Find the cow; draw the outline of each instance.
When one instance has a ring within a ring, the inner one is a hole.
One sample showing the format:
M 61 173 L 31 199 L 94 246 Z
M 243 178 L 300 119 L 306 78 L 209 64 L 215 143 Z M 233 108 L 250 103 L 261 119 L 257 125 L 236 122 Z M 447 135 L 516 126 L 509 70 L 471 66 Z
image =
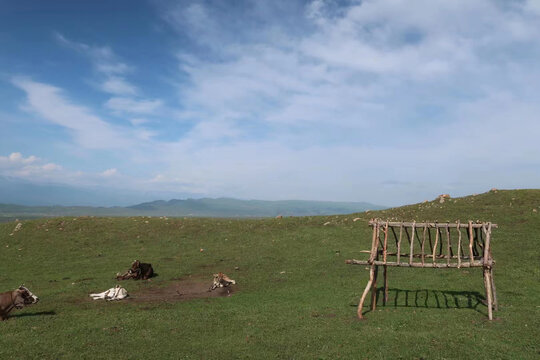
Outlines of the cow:
M 227 287 L 232 284 L 236 284 L 235 280 L 230 279 L 228 276 L 221 272 L 212 275 L 214 277 L 212 286 L 210 287 L 208 291 L 211 291 L 217 288 Z
M 22 309 L 26 306 L 37 303 L 40 299 L 32 293 L 22 284 L 17 290 L 0 293 L 0 321 L 3 321 L 7 319 L 9 314 L 14 308 L 18 309 Z
M 117 280 L 125 280 L 133 278 L 133 279 L 137 280 L 141 279 L 146 280 L 154 275 L 153 269 L 151 264 L 147 263 L 142 263 L 138 260 L 135 260 L 132 264 L 130 269 L 126 273 L 122 274 L 118 273 L 116 277 Z
M 88 295 L 94 300 L 103 299 L 108 301 L 115 300 L 121 300 L 127 297 L 128 295 L 127 291 L 122 287 L 120 285 L 116 285 L 116 287 L 112 288 L 101 293 L 95 293 Z

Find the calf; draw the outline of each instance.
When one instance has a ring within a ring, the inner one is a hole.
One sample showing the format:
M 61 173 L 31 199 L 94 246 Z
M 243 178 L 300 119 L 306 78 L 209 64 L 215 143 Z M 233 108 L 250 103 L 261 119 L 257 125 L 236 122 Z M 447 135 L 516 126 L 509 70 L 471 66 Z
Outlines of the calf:
M 102 299 L 110 301 L 113 300 L 120 300 L 126 298 L 128 295 L 127 291 L 122 287 L 119 285 L 115 285 L 117 286 L 101 293 L 96 293 L 90 294 L 90 297 L 94 300 Z
M 132 278 L 136 280 L 141 279 L 146 280 L 154 275 L 153 269 L 151 264 L 147 263 L 142 263 L 138 260 L 135 260 L 132 264 L 131 268 L 127 272 L 123 274 L 117 274 L 117 280 L 126 280 Z
M 28 305 L 34 304 L 38 302 L 39 298 L 36 296 L 25 287 L 22 284 L 17 290 L 0 293 L 0 320 L 3 321 L 7 319 L 10 311 L 14 308 L 21 309 Z
M 208 291 L 211 291 L 217 288 L 227 287 L 232 284 L 236 284 L 235 280 L 230 279 L 228 276 L 221 272 L 212 275 L 214 277 L 212 286 L 210 287 Z

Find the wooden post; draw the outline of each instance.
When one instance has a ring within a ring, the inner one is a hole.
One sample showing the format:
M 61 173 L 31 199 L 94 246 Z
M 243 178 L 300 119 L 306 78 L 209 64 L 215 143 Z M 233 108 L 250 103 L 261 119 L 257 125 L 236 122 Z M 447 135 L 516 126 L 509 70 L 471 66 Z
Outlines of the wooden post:
M 494 308 L 495 311 L 498 311 L 498 301 L 496 293 L 496 289 L 494 281 L 493 266 L 492 256 L 491 251 L 491 230 L 492 226 L 491 221 L 488 225 L 486 237 L 486 243 L 485 245 L 487 249 L 488 255 L 488 260 L 491 265 L 490 268 L 490 276 L 492 293 Z
M 492 315 L 493 310 L 492 306 L 493 306 L 491 286 L 490 270 L 488 268 L 484 267 L 483 274 L 484 272 L 484 281 L 486 292 L 486 296 L 488 304 L 487 303 L 488 311 L 488 316 L 489 320 L 493 320 L 493 313 Z
M 490 270 L 490 276 L 492 290 L 493 296 L 494 311 L 498 311 L 498 302 L 497 298 L 496 289 L 494 281 L 493 267 Z
M 383 305 L 386 306 L 388 299 L 388 284 L 387 269 L 387 265 L 385 265 L 383 266 L 384 282 L 384 290 Z
M 377 294 L 377 283 L 378 271 L 378 267 L 379 266 L 375 265 L 373 283 L 372 281 L 371 296 L 371 309 L 372 311 L 376 310 Z
M 359 319 L 363 319 L 363 313 L 362 315 L 364 301 L 370 289 L 374 279 L 375 267 L 376 265 L 372 264 L 370 270 L 370 277 L 368 282 L 365 288 L 357 308 L 357 314 Z
M 484 279 L 486 290 L 486 295 L 488 303 L 488 316 L 489 320 L 493 320 L 492 310 L 493 312 L 493 296 L 492 291 L 491 268 L 491 262 L 489 258 L 490 236 L 490 224 L 488 224 L 488 229 L 486 230 L 485 224 L 482 228 L 482 230 L 486 236 L 484 246 L 483 262 L 484 272 Z
M 387 267 L 385 264 L 383 268 L 384 284 L 384 288 L 383 305 L 387 305 L 386 304 L 388 297 L 388 286 L 387 271 Z M 387 250 L 388 230 L 388 219 L 386 222 L 384 233 L 385 232 L 384 242 L 383 247 L 383 262 L 386 263 L 387 261 Z

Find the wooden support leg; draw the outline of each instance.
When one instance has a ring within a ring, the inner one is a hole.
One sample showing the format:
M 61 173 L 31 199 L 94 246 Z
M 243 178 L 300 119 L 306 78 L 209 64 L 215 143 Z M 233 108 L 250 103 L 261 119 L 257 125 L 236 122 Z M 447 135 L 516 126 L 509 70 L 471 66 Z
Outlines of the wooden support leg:
M 374 277 L 372 285 L 371 296 L 371 309 L 373 312 L 376 308 L 377 296 L 377 282 L 378 270 L 378 266 L 375 266 L 374 273 Z
M 496 293 L 496 289 L 494 281 L 493 268 L 491 268 L 490 271 L 491 289 L 492 287 L 493 300 L 494 310 L 497 311 L 498 311 L 498 302 Z
M 370 277 L 368 282 L 363 293 L 359 303 L 358 305 L 357 314 L 359 319 L 363 319 L 362 310 L 363 312 L 363 305 L 366 297 L 372 285 L 374 277 L 375 269 L 375 265 L 371 265 L 370 273 Z
M 387 267 L 385 264 L 383 268 L 384 280 L 384 292 L 383 305 L 386 306 L 388 299 L 388 284 L 387 271 Z
M 484 268 L 484 280 L 486 291 L 486 296 L 488 304 L 487 303 L 488 311 L 488 316 L 489 320 L 493 320 L 493 316 L 492 311 L 493 313 L 492 293 L 492 289 L 490 275 L 490 270 L 486 268 Z

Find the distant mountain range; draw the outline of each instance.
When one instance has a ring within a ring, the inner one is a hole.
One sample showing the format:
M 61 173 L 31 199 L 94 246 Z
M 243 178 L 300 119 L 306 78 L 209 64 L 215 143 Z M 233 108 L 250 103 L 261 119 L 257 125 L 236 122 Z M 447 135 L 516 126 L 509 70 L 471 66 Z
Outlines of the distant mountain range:
M 112 189 L 101 187 L 94 187 L 72 186 L 64 184 L 54 183 L 35 183 L 19 179 L 2 176 L 0 176 L 0 203 L 9 204 L 52 206 L 58 205 L 71 206 L 90 206 L 94 207 L 99 206 L 126 206 L 142 202 L 153 201 L 151 200 L 166 198 L 170 199 L 175 198 L 200 197 L 196 194 L 192 194 L 179 192 L 157 191 L 139 191 L 124 189 Z
M 273 217 L 278 215 L 289 216 L 299 216 L 345 214 L 370 210 L 377 210 L 385 207 L 363 202 L 344 202 L 310 201 L 289 200 L 279 201 L 243 200 L 228 198 L 203 198 L 199 199 L 174 200 L 166 201 L 162 200 L 142 203 L 133 206 L 123 207 L 57 206 L 31 206 L 8 204 L 0 204 L 0 219 L 7 221 L 16 218 L 29 218 L 63 216 L 157 216 L 183 217 L 187 216 L 196 217 Z

